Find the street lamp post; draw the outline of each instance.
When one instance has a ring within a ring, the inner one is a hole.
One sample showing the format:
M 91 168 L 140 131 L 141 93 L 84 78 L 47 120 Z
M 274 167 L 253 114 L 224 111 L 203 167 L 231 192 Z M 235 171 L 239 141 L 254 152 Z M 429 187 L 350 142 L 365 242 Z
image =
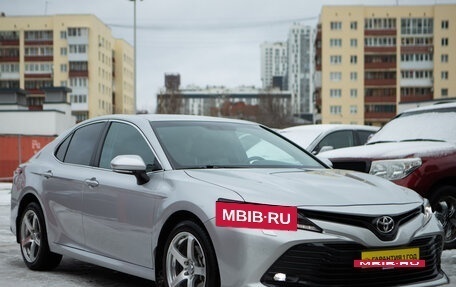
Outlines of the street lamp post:
M 134 69 L 133 73 L 134 87 L 134 112 L 136 115 L 137 111 L 137 41 L 136 34 L 137 30 L 136 23 L 137 22 L 136 17 L 136 4 L 137 0 L 128 0 L 134 2 L 134 49 Z

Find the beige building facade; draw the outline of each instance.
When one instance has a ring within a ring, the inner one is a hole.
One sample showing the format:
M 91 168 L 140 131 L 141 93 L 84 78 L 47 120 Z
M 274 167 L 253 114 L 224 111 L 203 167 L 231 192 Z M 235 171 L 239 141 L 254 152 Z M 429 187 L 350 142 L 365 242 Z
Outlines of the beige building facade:
M 78 121 L 93 117 L 117 112 L 122 113 L 134 113 L 134 82 L 133 77 L 134 65 L 133 60 L 134 54 L 132 46 L 122 40 L 115 39 L 110 28 L 93 15 L 54 15 L 50 16 L 0 16 L 0 88 L 20 88 L 27 91 L 27 104 L 30 110 L 41 110 L 44 103 L 44 88 L 64 86 L 72 89 L 67 99 L 71 104 L 71 111 Z
M 315 58 L 316 72 L 314 77 L 316 84 L 315 93 L 317 108 L 321 113 L 323 123 L 336 123 L 382 125 L 397 114 L 398 104 L 455 99 L 456 95 L 456 27 L 456 5 L 432 5 L 430 6 L 326 6 L 322 9 L 315 42 L 316 54 Z

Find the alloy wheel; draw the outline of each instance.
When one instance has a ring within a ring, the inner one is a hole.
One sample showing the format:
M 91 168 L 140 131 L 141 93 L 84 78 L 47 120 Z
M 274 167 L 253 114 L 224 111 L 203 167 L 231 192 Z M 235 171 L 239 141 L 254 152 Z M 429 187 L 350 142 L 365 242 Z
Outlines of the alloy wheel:
M 165 268 L 166 270 L 167 281 L 171 287 L 201 287 L 205 286 L 206 280 L 206 259 L 201 244 L 195 236 L 189 232 L 179 232 L 174 237 L 171 242 L 167 251 Z

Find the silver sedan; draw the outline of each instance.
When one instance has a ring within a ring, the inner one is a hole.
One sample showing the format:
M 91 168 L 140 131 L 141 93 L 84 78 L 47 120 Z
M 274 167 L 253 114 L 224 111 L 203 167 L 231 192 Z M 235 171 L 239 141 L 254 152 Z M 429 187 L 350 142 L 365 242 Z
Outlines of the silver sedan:
M 263 126 L 249 122 L 205 117 L 150 115 L 132 116 L 104 116 L 83 122 L 60 136 L 15 171 L 11 195 L 11 229 L 17 239 L 25 263 L 31 270 L 48 270 L 57 266 L 63 255 L 156 281 L 158 286 L 251 286 L 436 286 L 449 281 L 439 266 L 442 247 L 442 227 L 433 214 L 427 201 L 414 192 L 377 177 L 350 171 L 333 170 L 296 145 Z

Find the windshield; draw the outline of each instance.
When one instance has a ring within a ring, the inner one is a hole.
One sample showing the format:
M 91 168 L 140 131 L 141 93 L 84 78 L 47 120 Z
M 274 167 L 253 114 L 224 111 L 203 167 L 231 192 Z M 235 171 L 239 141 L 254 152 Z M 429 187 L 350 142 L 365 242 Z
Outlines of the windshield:
M 424 140 L 435 141 L 443 141 L 456 143 L 456 111 L 444 111 L 440 112 L 431 112 L 412 114 L 408 115 L 406 114 L 394 119 L 387 124 L 369 139 L 368 144 L 372 144 L 380 142 L 416 141 Z
M 190 121 L 166 121 L 162 122 L 151 122 L 152 127 L 170 161 L 174 168 L 178 169 L 201 168 L 253 168 L 257 167 L 280 168 L 286 167 L 309 168 L 322 168 L 321 164 L 313 158 L 294 145 L 273 133 L 256 125 L 237 123 Z

